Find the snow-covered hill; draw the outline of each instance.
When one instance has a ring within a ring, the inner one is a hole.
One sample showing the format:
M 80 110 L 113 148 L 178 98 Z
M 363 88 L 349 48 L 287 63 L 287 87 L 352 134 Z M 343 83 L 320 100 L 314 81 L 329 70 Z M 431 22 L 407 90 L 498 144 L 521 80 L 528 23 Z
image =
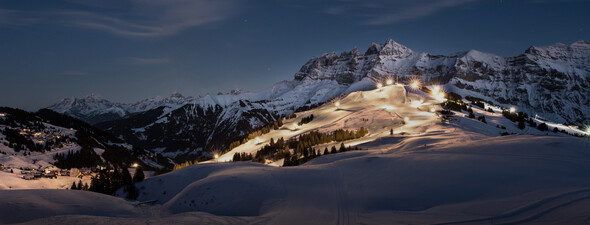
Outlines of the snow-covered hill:
M 139 163 L 152 168 L 161 168 L 162 166 L 155 162 L 157 158 L 147 158 L 143 156 L 150 155 L 144 150 L 136 148 L 106 132 L 93 127 L 77 119 L 45 109 L 32 113 L 17 109 L 0 107 L 0 174 L 1 180 L 0 189 L 11 189 L 53 187 L 70 188 L 72 180 L 64 179 L 68 182 L 30 181 L 26 181 L 22 178 L 30 178 L 38 171 L 65 169 L 76 168 L 96 168 L 97 166 L 116 167 L 128 166 L 132 163 Z M 35 175 L 37 177 L 47 177 L 45 173 Z
M 590 216 L 587 209 L 590 205 L 590 149 L 589 139 L 548 131 L 541 131 L 530 126 L 520 129 L 498 111 L 490 112 L 474 106 L 473 111 L 476 117 L 485 116 L 486 123 L 467 116 L 466 112 L 456 112 L 450 117 L 439 108 L 440 98 L 407 86 L 391 85 L 353 93 L 310 110 L 297 113 L 297 119 L 287 120 L 283 127 L 260 136 L 256 142 L 252 141 L 239 146 L 216 160 L 186 167 L 169 173 L 149 178 L 136 185 L 140 193 L 138 202 L 120 201 L 109 196 L 100 196 L 90 192 L 33 190 L 12 192 L 0 190 L 0 223 L 25 222 L 31 224 L 78 223 L 107 224 L 127 223 L 134 224 L 157 223 L 191 224 L 200 223 L 229 224 L 491 224 L 584 224 Z M 369 129 L 368 136 L 344 142 L 362 149 L 333 154 L 323 155 L 297 167 L 280 167 L 250 162 L 223 162 L 234 152 L 252 152 L 268 142 L 268 138 L 293 137 L 316 130 L 355 129 L 365 127 Z M 313 113 L 314 118 L 311 122 L 295 127 L 293 123 Z M 30 209 L 31 216 L 14 209 Z M 115 208 L 109 208 L 113 201 L 117 203 Z M 147 202 L 156 202 L 148 207 Z

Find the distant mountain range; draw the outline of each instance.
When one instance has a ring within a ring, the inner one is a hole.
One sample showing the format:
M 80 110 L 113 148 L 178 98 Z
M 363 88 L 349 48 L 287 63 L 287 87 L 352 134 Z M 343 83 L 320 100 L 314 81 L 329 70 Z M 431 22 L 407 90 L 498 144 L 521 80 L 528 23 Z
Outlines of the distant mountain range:
M 81 119 L 91 124 L 123 118 L 124 117 L 136 113 L 150 110 L 162 106 L 171 107 L 180 106 L 192 101 L 193 97 L 185 97 L 180 94 L 175 92 L 169 97 L 164 98 L 159 96 L 154 98 L 145 99 L 132 104 L 119 103 L 115 103 L 105 99 L 96 94 L 91 94 L 83 98 L 78 98 L 74 97 L 62 99 L 62 100 L 47 108 L 57 112 Z
M 94 95 L 81 99 L 75 98 L 64 99 L 48 108 L 83 120 L 112 133 L 128 142 L 151 150 L 172 158 L 183 158 L 201 154 L 203 150 L 225 149 L 230 141 L 248 134 L 254 129 L 283 116 L 289 115 L 299 109 L 309 108 L 346 93 L 374 88 L 376 82 L 383 82 L 387 79 L 394 79 L 398 82 L 407 82 L 416 78 L 426 85 L 441 85 L 447 91 L 481 98 L 505 107 L 516 106 L 519 110 L 557 122 L 577 125 L 590 124 L 590 42 L 578 41 L 569 45 L 559 44 L 542 47 L 530 47 L 523 54 L 513 57 L 505 57 L 473 50 L 452 54 L 447 56 L 416 52 L 392 40 L 382 44 L 372 44 L 363 54 L 356 48 L 349 52 L 327 53 L 309 60 L 295 75 L 293 81 L 284 81 L 258 92 L 239 92 L 198 97 L 185 97 L 177 93 L 167 98 L 158 97 L 131 104 L 114 103 Z

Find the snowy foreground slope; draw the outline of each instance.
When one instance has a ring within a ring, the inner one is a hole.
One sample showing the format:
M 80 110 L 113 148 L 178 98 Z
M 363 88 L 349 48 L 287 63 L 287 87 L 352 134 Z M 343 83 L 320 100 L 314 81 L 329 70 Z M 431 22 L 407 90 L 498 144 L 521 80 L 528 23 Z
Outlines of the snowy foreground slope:
M 467 118 L 460 112 L 450 120 L 442 122 L 429 108 L 436 100 L 401 86 L 390 86 L 366 92 L 356 92 L 341 99 L 338 108 L 331 104 L 298 114 L 299 118 L 314 113 L 316 120 L 295 129 L 282 129 L 266 134 L 286 137 L 291 133 L 344 128 L 355 129 L 359 126 L 369 127 L 369 136 L 346 143 L 352 145 L 359 144 L 360 150 L 322 156 L 296 167 L 280 167 L 248 162 L 201 163 L 148 179 L 138 184 L 139 202 L 157 200 L 154 206 L 141 206 L 136 202 L 94 193 L 68 190 L 34 190 L 0 191 L 0 223 L 55 224 L 312 224 L 493 224 L 516 223 L 553 224 L 585 224 L 590 218 L 590 145 L 590 139 L 572 137 L 563 134 L 527 129 L 521 131 L 512 123 L 498 113 L 492 113 L 474 108 L 475 115 L 486 115 L 488 124 Z M 254 150 L 266 141 L 263 135 L 255 148 L 248 143 L 233 150 L 246 152 Z M 503 131 L 522 134 L 500 136 Z M 395 135 L 389 135 L 390 129 L 394 129 Z M 359 119 L 371 116 L 369 121 Z M 495 127 L 502 124 L 506 130 Z M 423 105 L 416 105 L 420 98 Z
M 27 222 L 34 224 L 49 224 L 78 223 L 83 224 L 142 223 L 172 223 L 189 224 L 193 223 L 244 224 L 256 223 L 271 224 L 392 224 L 424 224 L 467 221 L 484 224 L 522 221 L 538 224 L 583 224 L 590 216 L 590 212 L 586 210 L 590 205 L 590 157 L 588 140 L 578 138 L 519 135 L 499 137 L 487 137 L 453 128 L 443 131 L 436 128 L 422 136 L 401 138 L 397 137 L 387 138 L 365 146 L 373 150 L 354 151 L 321 157 L 299 167 L 280 168 L 251 163 L 222 163 L 200 164 L 149 179 L 142 183 L 142 200 L 158 199 L 157 206 L 140 207 L 113 197 L 87 192 L 61 190 L 0 191 L 0 223 Z M 458 136 L 467 138 L 458 140 Z

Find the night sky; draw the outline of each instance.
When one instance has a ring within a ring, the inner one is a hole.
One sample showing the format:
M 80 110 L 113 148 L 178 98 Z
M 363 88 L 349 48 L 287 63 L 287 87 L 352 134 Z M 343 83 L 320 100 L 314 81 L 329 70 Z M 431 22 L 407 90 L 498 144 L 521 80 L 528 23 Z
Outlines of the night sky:
M 74 96 L 83 97 L 94 92 L 111 101 L 130 102 L 157 96 L 167 96 L 176 91 L 188 96 L 194 96 L 227 91 L 237 88 L 253 91 L 262 89 L 282 80 L 289 80 L 309 58 L 328 52 L 348 51 L 357 46 L 362 53 L 374 42 L 382 43 L 390 38 L 414 50 L 438 54 L 446 54 L 472 49 L 508 56 L 518 55 L 531 45 L 543 46 L 559 42 L 569 44 L 577 40 L 590 40 L 590 1 L 544 0 L 513 1 L 455 0 L 245 0 L 66 0 L 59 1 L 8 0 L 0 2 L 0 105 L 34 110 L 51 105 L 62 98 Z

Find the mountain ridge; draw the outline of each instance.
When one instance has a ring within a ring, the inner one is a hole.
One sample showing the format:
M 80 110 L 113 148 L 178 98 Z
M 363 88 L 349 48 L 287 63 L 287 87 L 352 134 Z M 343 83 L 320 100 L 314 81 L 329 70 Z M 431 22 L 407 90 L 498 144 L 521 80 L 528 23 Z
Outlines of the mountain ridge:
M 376 83 L 384 83 L 388 79 L 403 83 L 419 79 L 423 85 L 441 85 L 445 91 L 481 98 L 507 108 L 516 107 L 520 111 L 560 123 L 580 125 L 590 123 L 590 44 L 586 41 L 577 41 L 569 45 L 559 44 L 529 48 L 519 55 L 512 57 L 504 57 L 475 50 L 471 50 L 448 55 L 435 55 L 423 52 L 417 52 L 390 39 L 383 44 L 373 43 L 363 54 L 355 47 L 351 51 L 326 53 L 308 60 L 294 76 L 293 81 L 282 81 L 258 92 L 240 92 L 218 95 L 208 95 L 196 98 L 174 95 L 168 98 L 181 101 L 153 101 L 140 108 L 149 113 L 142 115 L 140 123 L 133 117 L 141 112 L 126 111 L 125 115 L 110 121 L 104 120 L 97 124 L 101 128 L 123 137 L 134 145 L 154 147 L 154 151 L 170 152 L 170 156 L 201 154 L 203 150 L 225 149 L 232 138 L 239 138 L 272 121 L 290 114 L 302 107 L 312 107 L 347 93 L 373 89 Z

